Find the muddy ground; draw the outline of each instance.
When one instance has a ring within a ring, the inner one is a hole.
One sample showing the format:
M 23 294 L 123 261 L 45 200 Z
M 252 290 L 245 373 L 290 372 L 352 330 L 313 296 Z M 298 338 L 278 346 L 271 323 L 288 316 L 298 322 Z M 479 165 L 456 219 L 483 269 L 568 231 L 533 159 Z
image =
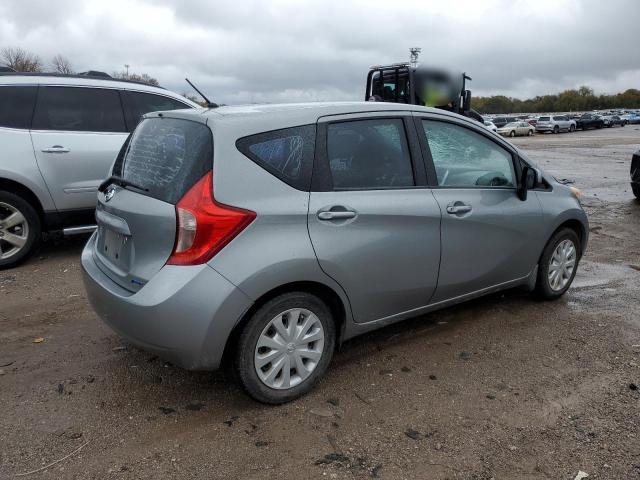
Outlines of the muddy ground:
M 538 302 L 522 291 L 506 292 L 399 324 L 348 342 L 336 356 L 322 383 L 305 398 L 283 406 L 269 407 L 251 401 L 221 373 L 188 373 L 127 345 L 98 320 L 87 304 L 81 281 L 78 258 L 86 237 L 46 244 L 32 260 L 17 269 L 0 272 L 0 478 L 227 479 L 313 478 L 454 479 L 573 479 L 582 470 L 592 479 L 640 479 L 640 391 L 633 387 L 640 383 L 640 203 L 634 200 L 627 181 L 631 153 L 640 146 L 640 125 L 622 128 L 515 139 L 539 164 L 559 177 L 572 178 L 585 193 L 584 204 L 591 221 L 591 240 L 572 289 L 559 302 Z M 27 477 L 14 477 L 62 460 Z

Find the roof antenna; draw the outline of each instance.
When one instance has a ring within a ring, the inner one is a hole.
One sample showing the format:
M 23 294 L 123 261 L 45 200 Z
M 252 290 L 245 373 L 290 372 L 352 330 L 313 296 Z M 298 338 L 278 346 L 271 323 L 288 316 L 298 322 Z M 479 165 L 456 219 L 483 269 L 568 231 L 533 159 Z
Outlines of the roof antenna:
M 185 78 L 185 80 L 206 102 L 208 108 L 217 108 L 220 106 L 217 104 L 212 102 L 187 78 Z

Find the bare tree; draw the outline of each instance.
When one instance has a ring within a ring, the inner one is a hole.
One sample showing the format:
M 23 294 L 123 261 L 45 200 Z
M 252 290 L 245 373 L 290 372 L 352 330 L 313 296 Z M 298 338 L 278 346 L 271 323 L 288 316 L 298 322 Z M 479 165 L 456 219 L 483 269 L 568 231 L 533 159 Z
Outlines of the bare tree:
M 0 60 L 7 66 L 19 72 L 41 72 L 43 69 L 43 64 L 40 58 L 36 55 L 18 47 L 8 47 L 2 49 L 0 52 Z
M 62 74 L 71 74 L 75 73 L 72 66 L 70 61 L 64 56 L 60 54 L 54 56 L 51 63 L 51 68 L 54 72 Z

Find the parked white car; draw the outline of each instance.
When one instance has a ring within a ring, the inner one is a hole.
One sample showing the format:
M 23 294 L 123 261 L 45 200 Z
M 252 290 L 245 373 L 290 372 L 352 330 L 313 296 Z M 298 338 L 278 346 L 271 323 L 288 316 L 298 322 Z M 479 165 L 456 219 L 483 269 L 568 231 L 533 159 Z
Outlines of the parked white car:
M 484 124 L 487 129 L 493 132 L 497 133 L 497 126 L 491 121 L 484 121 Z

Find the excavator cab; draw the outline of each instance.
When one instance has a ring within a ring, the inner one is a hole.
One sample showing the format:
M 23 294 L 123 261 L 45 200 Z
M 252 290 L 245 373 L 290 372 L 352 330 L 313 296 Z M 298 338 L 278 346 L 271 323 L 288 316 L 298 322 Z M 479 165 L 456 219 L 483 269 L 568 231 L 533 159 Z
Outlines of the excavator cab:
M 464 73 L 457 74 L 441 70 L 417 66 L 411 63 L 401 63 L 384 66 L 372 66 L 368 72 L 365 101 L 376 101 L 413 104 L 438 108 L 454 112 L 482 122 L 482 118 L 478 113 L 471 109 L 471 91 L 466 89 L 466 80 L 472 79 Z

